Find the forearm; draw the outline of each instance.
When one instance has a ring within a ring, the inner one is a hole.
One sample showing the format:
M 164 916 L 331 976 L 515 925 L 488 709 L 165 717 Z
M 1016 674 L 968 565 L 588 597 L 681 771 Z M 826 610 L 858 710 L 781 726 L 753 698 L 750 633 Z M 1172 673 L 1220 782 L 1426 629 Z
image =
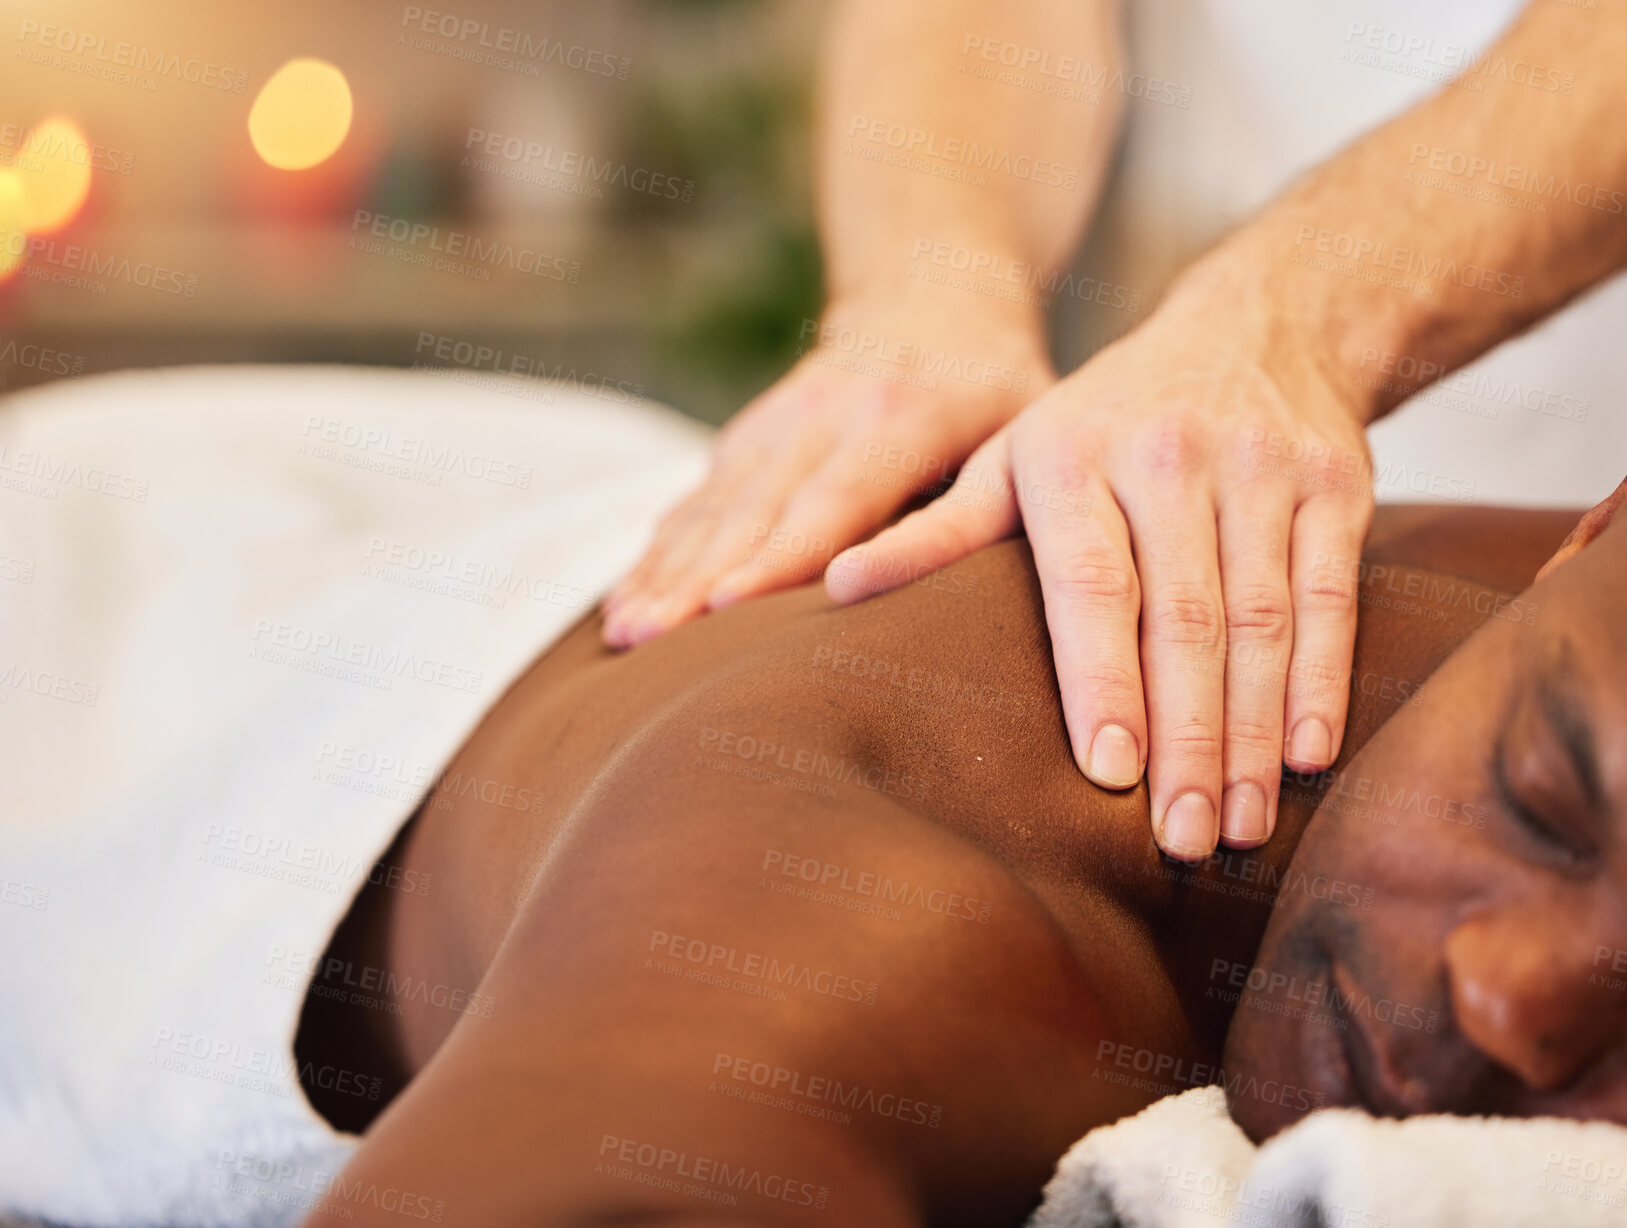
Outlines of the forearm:
M 1174 297 L 1235 299 L 1243 286 L 1309 348 L 1364 422 L 1378 417 L 1421 387 L 1537 321 L 1627 263 L 1627 88 L 1627 0 L 1601 0 L 1596 11 L 1538 0 L 1489 51 L 1434 97 L 1369 134 L 1314 171 L 1185 276 Z
M 935 251 L 953 271 L 990 274 L 1033 288 L 1011 265 L 1021 263 L 1041 279 L 1070 257 L 1101 188 L 1118 125 L 1122 102 L 1112 83 L 1120 62 L 1115 0 L 1028 0 L 995 6 L 976 0 L 839 0 L 832 22 L 821 87 L 819 134 L 820 216 L 831 301 L 915 299 L 923 293 L 919 272 L 933 268 Z M 1038 323 L 1038 294 L 1024 302 L 974 295 L 971 305 L 1000 307 Z M 1103 87 L 1049 92 L 1029 87 L 1081 75 Z

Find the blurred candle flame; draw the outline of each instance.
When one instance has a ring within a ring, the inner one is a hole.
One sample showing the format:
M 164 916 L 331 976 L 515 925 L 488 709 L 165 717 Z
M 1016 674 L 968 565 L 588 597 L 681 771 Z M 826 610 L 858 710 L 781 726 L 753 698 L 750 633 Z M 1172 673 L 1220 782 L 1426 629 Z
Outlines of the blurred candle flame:
M 248 119 L 249 136 L 256 152 L 270 166 L 285 170 L 302 170 L 320 164 L 338 150 L 350 130 L 353 113 L 352 94 L 342 71 L 329 62 L 309 57 L 290 60 L 270 77 L 257 95 Z
M 83 132 L 72 120 L 58 116 L 45 119 L 28 133 L 14 167 L 22 186 L 24 203 L 22 229 L 32 235 L 48 234 L 64 227 L 79 213 L 90 191 L 92 173 L 90 145 Z
M 0 167 L 0 283 L 5 282 L 22 263 L 26 252 L 26 232 L 24 226 L 26 206 L 22 179 L 18 172 L 8 167 Z

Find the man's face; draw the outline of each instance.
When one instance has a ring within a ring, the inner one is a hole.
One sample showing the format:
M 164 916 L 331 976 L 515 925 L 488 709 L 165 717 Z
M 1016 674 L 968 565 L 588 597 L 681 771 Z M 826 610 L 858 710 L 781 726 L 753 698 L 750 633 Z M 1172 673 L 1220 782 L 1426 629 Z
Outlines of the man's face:
M 1627 515 L 1530 591 L 1537 610 L 1532 625 L 1494 618 L 1461 648 L 1340 774 L 1297 848 L 1290 873 L 1343 879 L 1374 891 L 1372 908 L 1358 911 L 1296 892 L 1282 895 L 1228 1033 L 1225 1066 L 1320 1092 L 1325 1106 L 1348 1105 L 1389 1117 L 1432 1112 L 1610 1119 L 1627 1124 Z M 1292 1124 L 1298 1110 L 1241 1098 L 1230 1107 L 1241 1126 L 1258 1140 Z

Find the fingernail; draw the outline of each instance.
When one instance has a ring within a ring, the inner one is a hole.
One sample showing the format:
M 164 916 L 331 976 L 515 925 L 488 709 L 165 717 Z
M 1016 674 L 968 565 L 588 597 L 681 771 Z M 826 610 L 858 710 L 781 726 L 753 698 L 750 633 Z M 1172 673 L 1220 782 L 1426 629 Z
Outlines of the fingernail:
M 1326 723 L 1317 717 L 1307 717 L 1301 719 L 1295 726 L 1289 739 L 1286 757 L 1297 765 L 1318 768 L 1326 767 L 1332 760 L 1332 740 L 1331 733 Z
M 720 580 L 711 591 L 707 599 L 708 610 L 720 610 L 740 600 L 743 595 L 744 578 L 737 573 L 731 573 Z
M 615 613 L 606 623 L 606 638 L 617 648 L 630 648 L 656 636 L 665 629 L 659 618 L 665 603 L 648 599 L 633 600 Z
M 862 564 L 862 557 L 857 554 L 855 548 L 851 548 L 834 556 L 828 564 L 824 573 L 827 581 L 833 578 L 839 582 L 849 581 L 853 578 L 845 574 L 851 570 L 855 573 L 860 571 Z
M 1099 729 L 1091 744 L 1085 774 L 1096 784 L 1113 789 L 1127 789 L 1139 781 L 1141 774 L 1138 745 L 1134 736 L 1123 725 L 1109 724 Z
M 613 647 L 624 648 L 630 645 L 633 632 L 633 622 L 630 616 L 632 609 L 631 605 L 626 605 L 613 612 L 607 612 L 604 618 L 603 639 Z
M 1251 844 L 1263 843 L 1269 835 L 1266 799 L 1263 789 L 1255 782 L 1241 782 L 1228 788 L 1223 796 L 1221 834 L 1230 841 Z
M 835 598 L 840 601 L 853 598 L 868 598 L 888 591 L 885 582 L 866 577 L 866 558 L 863 547 L 854 547 L 837 555 L 827 567 L 825 574 L 827 585 L 834 583 L 841 591 Z
M 1159 829 L 1159 845 L 1166 852 L 1175 857 L 1186 860 L 1198 860 L 1207 857 L 1214 852 L 1218 839 L 1217 818 L 1214 808 L 1207 796 L 1198 792 L 1188 792 L 1177 798 L 1166 811 Z

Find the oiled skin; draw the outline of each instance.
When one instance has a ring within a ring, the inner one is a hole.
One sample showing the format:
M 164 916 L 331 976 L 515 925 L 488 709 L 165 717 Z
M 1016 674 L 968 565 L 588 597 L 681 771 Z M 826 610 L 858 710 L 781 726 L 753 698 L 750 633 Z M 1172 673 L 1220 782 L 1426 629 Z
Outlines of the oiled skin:
M 374 1125 L 331 1200 L 354 1223 L 395 1222 L 356 1193 L 374 1182 L 443 1202 L 446 1224 L 640 1223 L 640 1212 L 669 1211 L 675 1223 L 1017 1224 L 1032 1207 L 1059 1154 L 1085 1131 L 1207 1077 L 1217 1063 L 1231 1008 L 1214 994 L 1213 960 L 1250 961 L 1269 913 L 1270 885 L 1282 872 L 1317 799 L 1316 787 L 1288 788 L 1271 844 L 1188 871 L 1158 857 L 1150 841 L 1145 790 L 1107 794 L 1077 773 L 1065 739 L 1036 579 L 1023 541 L 984 550 L 931 580 L 845 610 L 832 607 L 816 586 L 738 605 L 621 656 L 603 651 L 592 619 L 542 658 L 487 717 L 391 855 L 435 884 L 423 896 L 369 888 L 334 942 L 335 954 L 432 983 L 481 991 L 490 1019 L 403 1001 L 401 1015 L 355 1018 L 312 998 L 300 1047 L 409 1084 Z M 1576 519 L 1572 513 L 1381 511 L 1367 557 L 1381 567 L 1415 562 L 1508 591 L 1522 587 Z M 1391 572 L 1368 569 L 1355 676 L 1420 681 L 1485 616 L 1466 601 L 1420 617 Z M 642 1184 L 606 1172 L 624 1139 L 793 1178 L 795 1197 L 744 1193 L 732 1207 Z M 921 1103 L 906 1119 L 850 1109 L 846 1121 L 729 1097 L 733 1057 Z M 873 895 L 836 891 L 836 904 L 771 889 L 788 855 L 961 899 L 959 917 L 905 902 L 877 912 Z M 730 973 L 727 987 L 684 978 L 691 964 L 661 934 L 697 940 L 714 968 L 758 954 L 826 975 L 827 987 L 764 995 L 771 978 Z M 1395 709 L 1396 698 L 1357 689 L 1342 761 Z M 778 780 L 740 775 L 767 741 Z M 1137 1052 L 1158 1055 L 1162 1079 L 1134 1075 Z M 823 1207 L 803 1206 L 804 1192 L 823 1188 Z

